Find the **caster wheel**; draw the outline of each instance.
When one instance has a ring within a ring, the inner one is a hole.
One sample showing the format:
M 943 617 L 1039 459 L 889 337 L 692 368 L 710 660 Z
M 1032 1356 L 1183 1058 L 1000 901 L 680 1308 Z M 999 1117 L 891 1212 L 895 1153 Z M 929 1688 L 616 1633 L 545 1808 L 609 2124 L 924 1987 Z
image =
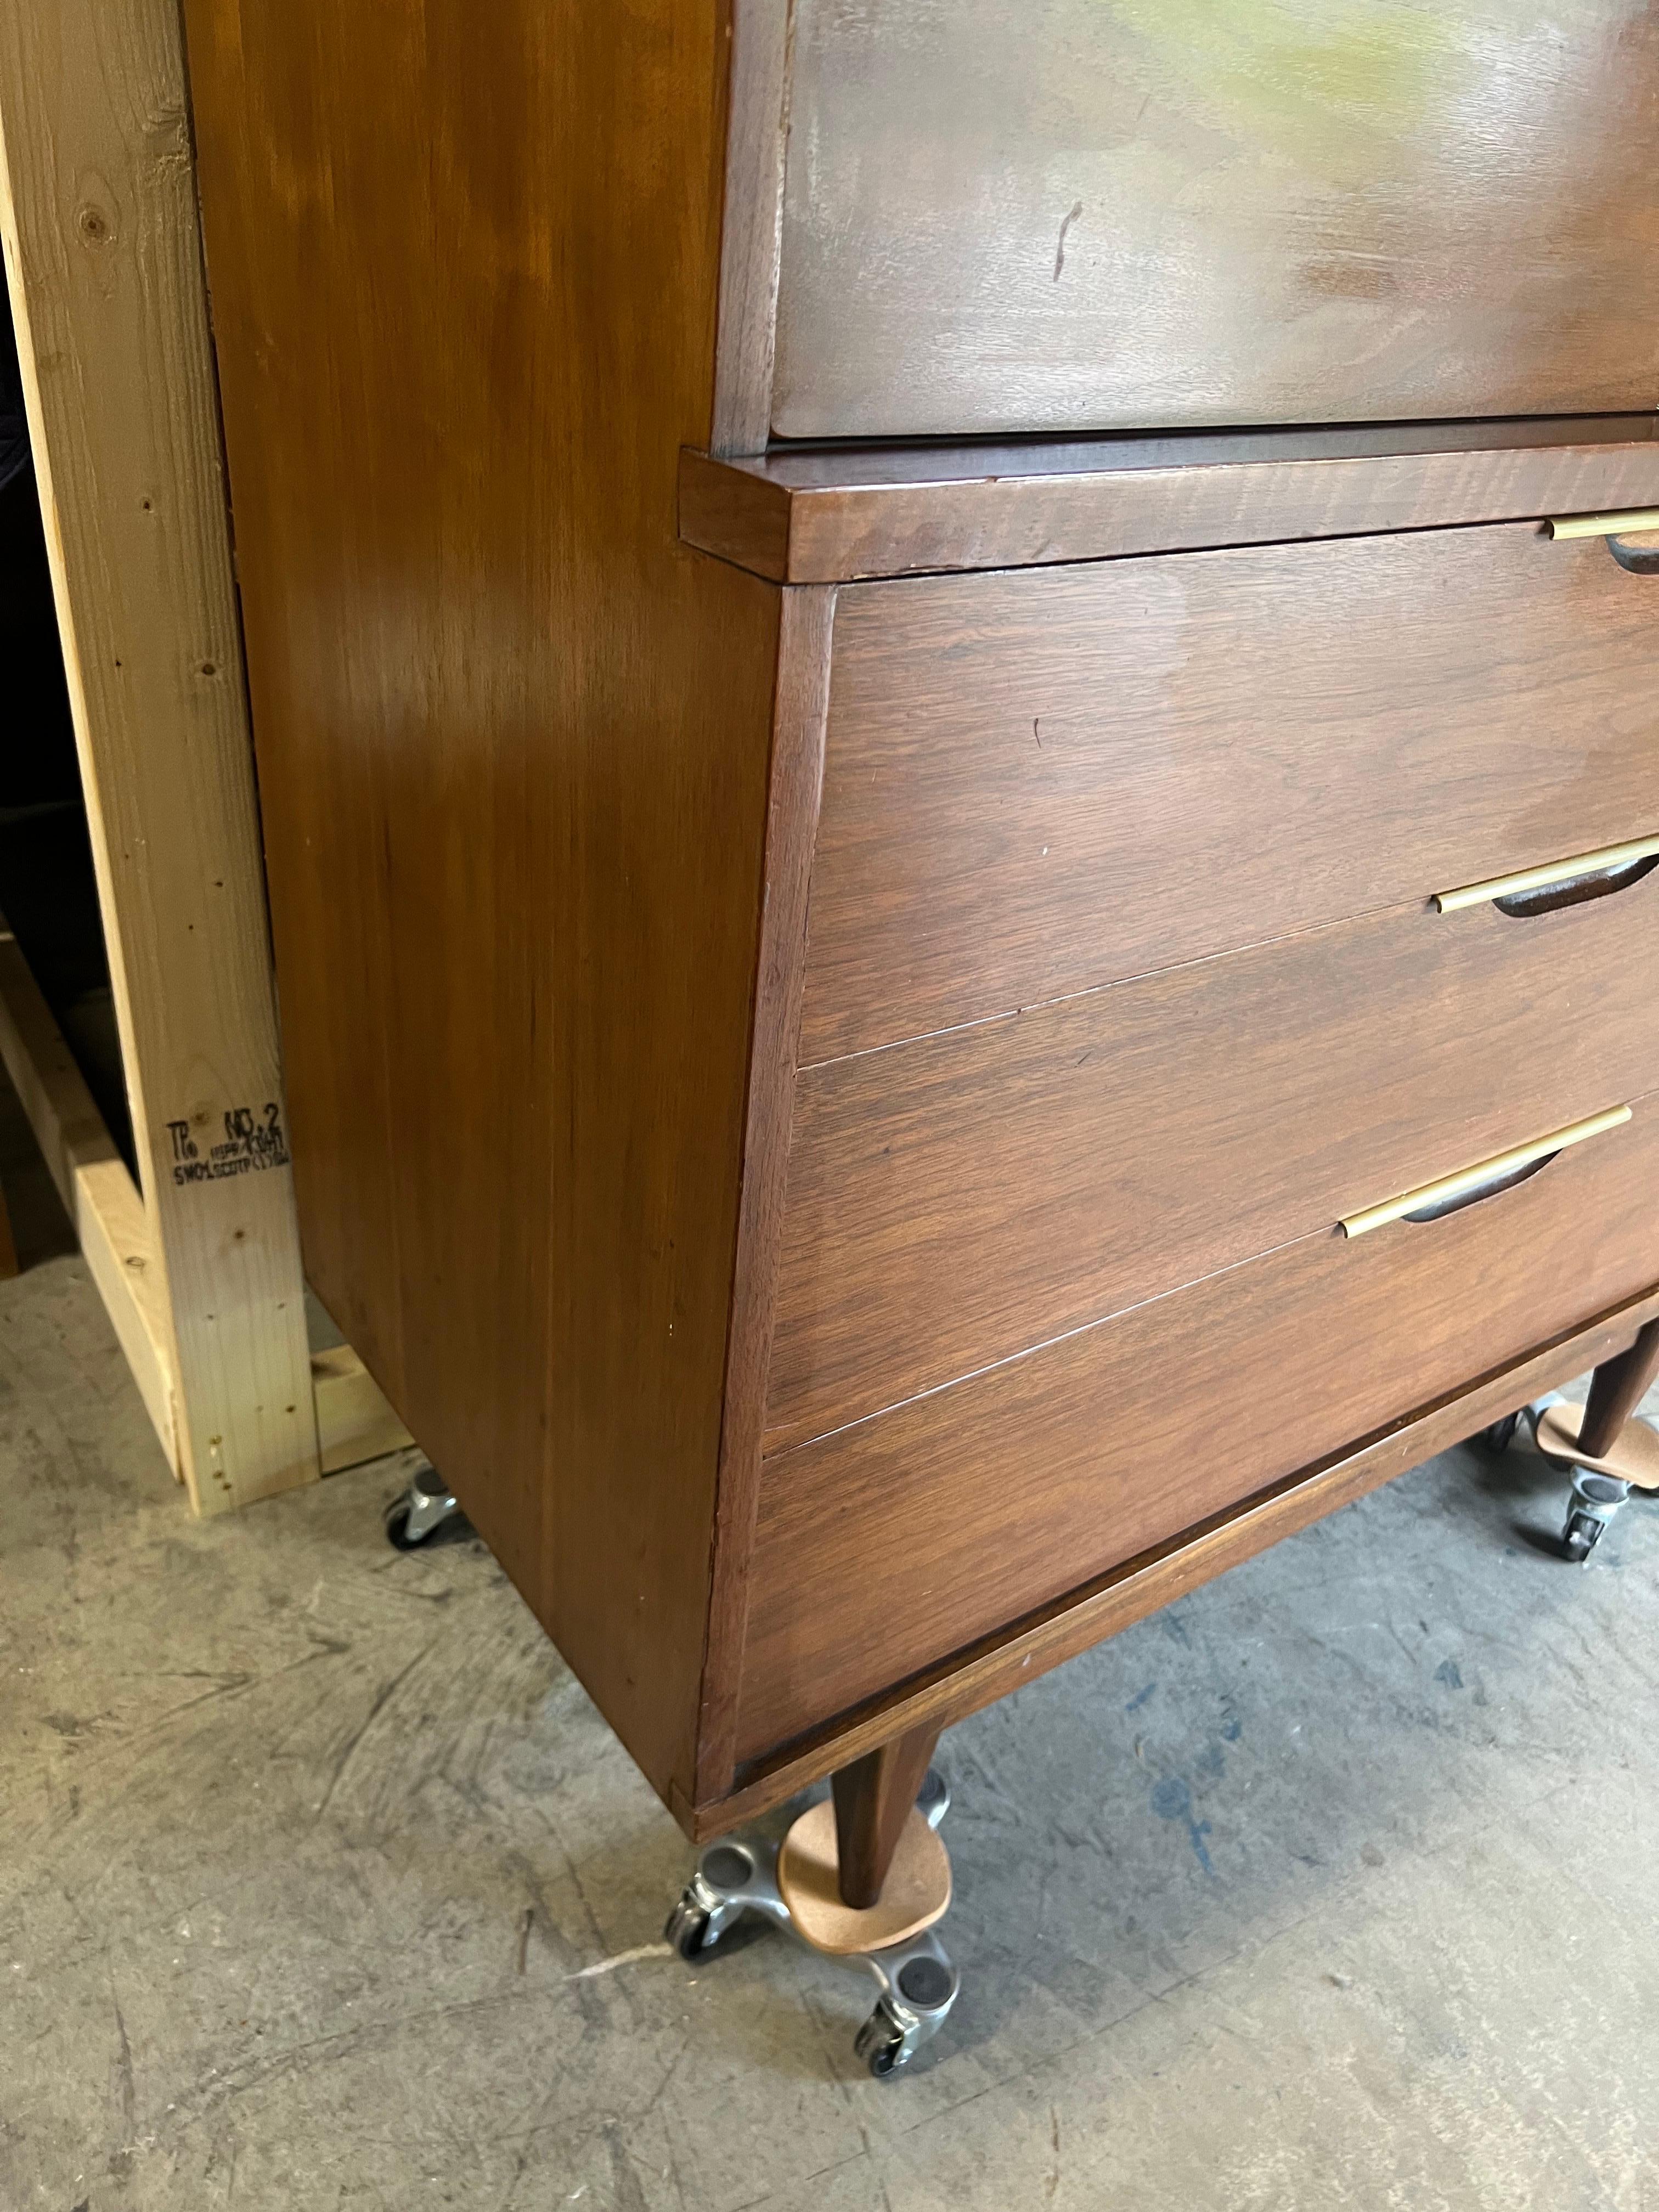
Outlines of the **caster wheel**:
M 854 2054 L 875 2080 L 887 2078 L 908 2063 L 910 2053 L 905 2050 L 903 2032 L 886 2012 L 884 2006 L 878 2005 L 860 2027 L 854 2045 Z
M 1569 1563 L 1584 1564 L 1601 1535 L 1604 1523 L 1590 1516 L 1575 1512 L 1570 1516 L 1563 1533 L 1563 1548 Z
M 411 1510 L 406 1500 L 400 1500 L 389 1510 L 386 1520 L 386 1531 L 388 1541 L 394 1549 L 403 1553 L 421 1549 L 422 1540 L 407 1535 Z
M 1480 1433 L 1476 1440 L 1484 1449 L 1494 1455 L 1500 1455 L 1507 1451 L 1515 1436 L 1521 1419 L 1521 1413 L 1517 1412 L 1504 1417 Z
M 711 1933 L 711 1917 L 687 1891 L 675 1905 L 665 1925 L 664 1938 L 687 1963 L 707 1959 L 720 1950 L 726 1930 Z
M 428 1470 L 386 1509 L 385 1525 L 387 1540 L 394 1549 L 404 1553 L 461 1540 L 473 1533 L 470 1523 L 440 1478 Z

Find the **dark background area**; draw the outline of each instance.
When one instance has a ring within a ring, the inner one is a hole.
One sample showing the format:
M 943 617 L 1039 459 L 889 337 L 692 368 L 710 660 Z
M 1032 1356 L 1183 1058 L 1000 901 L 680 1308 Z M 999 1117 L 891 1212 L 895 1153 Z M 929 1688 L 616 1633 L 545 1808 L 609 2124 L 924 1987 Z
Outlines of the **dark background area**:
M 17 355 L 9 317 L 0 317 L 0 906 L 88 1081 L 114 1139 L 137 1172 L 84 802 L 55 613 L 36 480 L 31 459 Z

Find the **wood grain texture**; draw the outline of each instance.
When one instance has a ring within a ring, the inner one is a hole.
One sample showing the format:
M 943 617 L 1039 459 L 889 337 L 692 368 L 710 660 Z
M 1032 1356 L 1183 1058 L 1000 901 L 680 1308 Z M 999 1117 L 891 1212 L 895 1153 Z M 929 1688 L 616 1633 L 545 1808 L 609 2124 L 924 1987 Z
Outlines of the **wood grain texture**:
M 1128 555 L 1576 514 L 1650 505 L 1659 497 L 1659 426 L 1651 416 L 1108 439 L 1076 443 L 775 449 L 766 458 L 720 462 L 692 450 L 682 458 L 680 526 L 688 541 L 775 581 L 805 583 L 1075 562 Z
M 328 1474 L 408 1449 L 413 1439 L 356 1352 L 343 1344 L 311 1352 L 311 1379 L 316 1407 L 322 1473 Z
M 1597 540 L 1556 544 L 1522 525 L 844 589 L 840 609 L 800 1051 L 808 1063 L 975 1018 L 1659 830 L 1651 701 L 1659 685 L 1659 587 L 1622 570 Z
M 1606 1457 L 1659 1370 L 1659 1326 L 1650 1324 L 1642 1329 L 1629 1351 L 1615 1360 L 1597 1366 L 1577 1441 L 1591 1459 Z
M 812 590 L 783 594 L 766 836 L 765 882 L 750 1063 L 740 1200 L 720 1440 L 720 1466 L 699 1731 L 697 1797 L 722 1796 L 732 1785 L 739 1677 L 749 1597 L 749 1569 L 759 1488 L 762 1434 L 787 1170 L 811 872 L 823 767 L 835 602 L 833 591 Z
M 213 1513 L 316 1480 L 318 1461 L 292 1176 L 281 1147 L 246 1148 L 240 1129 L 281 1127 L 283 1097 L 259 839 L 176 0 L 45 0 L 0 15 L 0 218 L 141 1180 L 149 1305 L 146 1329 L 127 1335 L 154 1413 L 158 1385 L 143 1340 L 156 1326 L 172 1400 L 162 1429 L 198 1510 Z
M 837 1770 L 832 1778 L 838 1890 L 842 1903 L 854 1909 L 868 1909 L 879 1900 L 901 1836 L 909 1818 L 939 1741 L 939 1729 L 926 1726 L 901 1735 Z
M 165 1455 L 180 1482 L 184 1480 L 178 1440 L 178 1386 L 162 1281 L 142 1196 L 16 940 L 0 917 L 0 1058 L 33 1130 Z M 309 1381 L 315 1408 L 321 1474 L 330 1474 L 405 1447 L 411 1440 L 350 1347 L 343 1345 L 311 1352 Z
M 342 9 L 324 0 L 189 0 L 186 14 L 307 1261 L 319 1295 L 653 1784 L 692 1792 L 760 902 L 780 595 L 679 545 L 673 520 L 678 449 L 710 434 L 727 55 L 718 9 L 642 0 L 627 19 L 568 0 L 501 0 L 488 18 L 454 0 L 410 9 Z
M 1225 1571 L 1622 1351 L 1659 1309 L 1659 1288 L 1546 1342 L 1515 1363 L 1498 1368 L 1376 1432 L 1320 1460 L 995 1632 L 746 1765 L 726 1800 L 681 1813 L 689 1832 L 703 1842 L 783 1803 L 808 1783 L 909 1728 L 962 1719 Z
M 757 1530 L 739 1741 L 739 1759 L 754 1759 L 1294 1472 L 1407 1418 L 1651 1286 L 1659 1212 L 1659 1097 L 1620 1131 L 1562 1154 L 1543 1173 L 1487 1202 L 1430 1224 L 1401 1224 L 1357 1243 L 1320 1234 L 766 1465 Z
M 791 568 L 790 532 L 793 502 L 792 493 L 750 468 L 687 448 L 681 455 L 678 482 L 678 527 L 683 540 L 772 580 L 785 581 Z
M 918 436 L 1089 427 L 1370 420 L 1645 409 L 1659 399 L 1659 319 L 1650 278 L 1659 215 L 1650 126 L 1659 75 L 1659 16 L 1641 0 L 1563 0 L 1547 13 L 1493 0 L 1450 0 L 1436 9 L 1345 0 L 1172 8 L 1167 0 L 964 0 L 924 9 L 911 0 L 796 0 L 773 425 L 785 437 Z
M 1659 1045 L 1646 1012 L 1659 975 L 1654 883 L 1613 900 L 1520 922 L 1484 907 L 1449 916 L 1402 908 L 804 1073 L 798 1080 L 765 1449 L 778 1451 L 1252 1256 L 1635 1097 L 1659 1082 Z M 1540 1049 L 1540 1039 L 1569 1034 L 1571 1054 Z
M 724 0 L 730 47 L 715 386 L 709 450 L 721 456 L 763 453 L 769 434 L 781 224 L 790 12 L 788 0 Z
M 174 1350 L 162 1281 L 142 1196 L 14 936 L 0 919 L 0 1056 L 63 1201 L 87 1265 L 168 1463 L 183 1480 Z

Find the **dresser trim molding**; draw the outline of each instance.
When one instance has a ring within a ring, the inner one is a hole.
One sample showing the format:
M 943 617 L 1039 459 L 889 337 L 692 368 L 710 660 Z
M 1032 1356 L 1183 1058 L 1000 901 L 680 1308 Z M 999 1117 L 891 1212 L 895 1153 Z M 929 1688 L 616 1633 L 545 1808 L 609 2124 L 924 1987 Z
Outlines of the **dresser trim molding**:
M 729 1790 L 734 1770 L 739 1686 L 748 1618 L 749 1574 L 758 1507 L 767 1378 L 771 1354 L 805 965 L 808 902 L 823 774 L 836 592 L 821 588 L 783 592 L 781 599 L 762 909 L 737 1238 L 712 1548 L 710 1600 L 702 1664 L 696 1769 L 698 1798 Z
M 726 0 L 730 54 L 717 343 L 710 449 L 718 455 L 763 453 L 769 435 L 780 272 L 791 16 L 786 0 Z
M 684 542 L 775 582 L 806 585 L 939 572 L 1024 567 L 1153 553 L 1525 520 L 1659 503 L 1659 416 L 1632 415 L 1325 429 L 1272 430 L 938 446 L 787 447 L 730 460 L 684 450 L 679 469 L 679 534 Z

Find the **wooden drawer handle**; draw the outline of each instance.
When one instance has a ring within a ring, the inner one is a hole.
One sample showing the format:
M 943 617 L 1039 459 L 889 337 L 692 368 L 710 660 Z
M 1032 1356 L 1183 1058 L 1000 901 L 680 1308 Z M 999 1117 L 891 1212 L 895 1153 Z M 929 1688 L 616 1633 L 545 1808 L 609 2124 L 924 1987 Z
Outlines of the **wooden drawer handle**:
M 1421 1187 L 1342 1219 L 1339 1224 L 1346 1237 L 1355 1238 L 1398 1220 L 1430 1221 L 1496 1195 L 1545 1167 L 1560 1151 L 1626 1123 L 1632 1117 L 1631 1107 L 1620 1104 L 1462 1171 Z
M 1551 519 L 1545 525 L 1552 539 L 1568 539 L 1599 536 L 1607 539 L 1608 548 L 1621 567 L 1636 574 L 1659 574 L 1659 546 L 1632 547 L 1623 543 L 1623 533 L 1659 531 L 1659 508 Z
M 1437 894 L 1431 902 L 1443 915 L 1490 902 L 1510 916 L 1528 917 L 1617 892 L 1643 879 L 1659 861 L 1659 836 L 1652 836 Z

